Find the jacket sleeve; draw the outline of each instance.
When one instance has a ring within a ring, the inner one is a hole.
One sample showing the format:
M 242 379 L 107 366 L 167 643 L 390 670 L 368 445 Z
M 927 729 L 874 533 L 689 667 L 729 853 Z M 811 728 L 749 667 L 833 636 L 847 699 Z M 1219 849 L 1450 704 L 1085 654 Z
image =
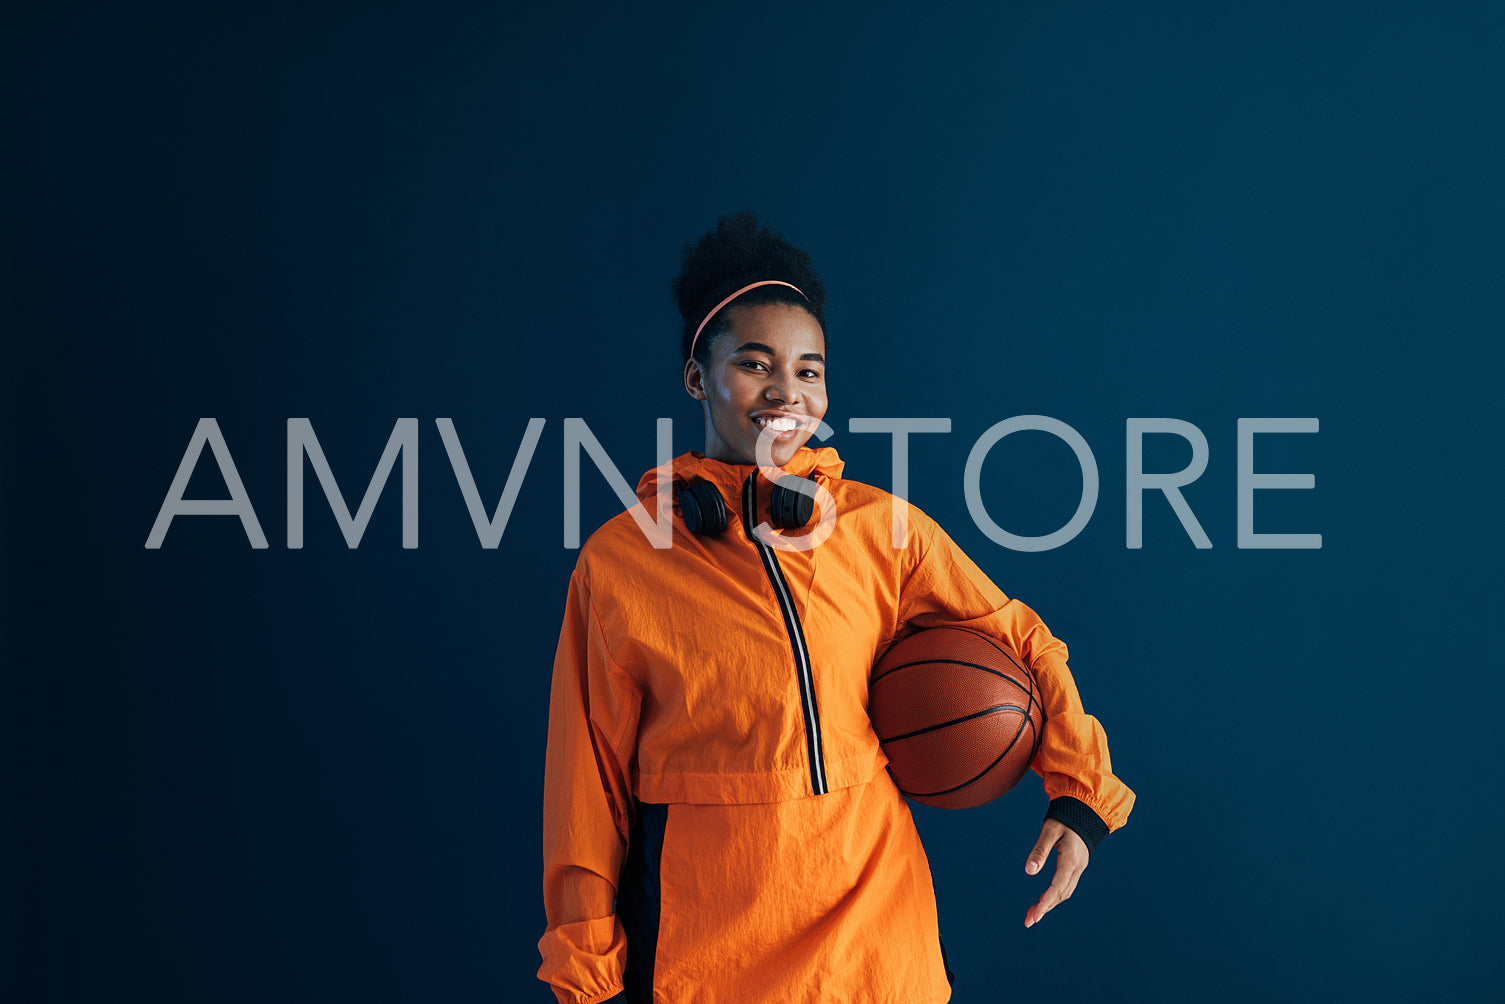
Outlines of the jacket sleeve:
M 614 899 L 626 848 L 631 801 L 629 781 L 642 692 L 631 676 L 613 662 L 592 606 L 590 584 L 579 564 L 572 575 L 553 670 L 546 755 L 543 810 L 543 889 L 547 928 L 538 945 L 543 960 L 537 976 L 551 985 L 561 1004 L 597 1004 L 622 992 L 626 949 L 623 927 L 614 914 Z
M 1057 818 L 1081 835 L 1091 850 L 1107 834 L 1125 824 L 1135 799 L 1134 792 L 1113 774 L 1105 731 L 1095 718 L 1086 714 L 1067 662 L 1068 651 L 1029 606 L 1004 594 L 932 519 L 911 505 L 911 569 L 901 588 L 896 639 L 912 630 L 943 626 L 970 628 L 1005 642 L 1028 664 L 1039 682 L 1046 717 L 1033 770 L 1041 776 L 1050 804 L 1046 818 Z

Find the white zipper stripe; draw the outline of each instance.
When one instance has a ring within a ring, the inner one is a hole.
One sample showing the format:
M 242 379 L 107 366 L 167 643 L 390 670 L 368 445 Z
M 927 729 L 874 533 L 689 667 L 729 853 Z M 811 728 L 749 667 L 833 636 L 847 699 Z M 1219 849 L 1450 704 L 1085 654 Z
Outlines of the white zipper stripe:
M 798 632 L 794 647 L 800 678 L 805 715 L 812 755 L 812 781 L 817 793 L 824 793 L 826 789 L 818 719 L 813 699 L 813 675 L 808 659 L 808 653 L 787 586 L 776 556 L 768 546 L 760 541 L 759 547 L 771 569 L 770 573 L 782 604 L 792 619 Z
M 772 548 L 755 535 L 753 521 L 756 515 L 755 471 L 744 484 L 744 528 L 758 550 L 779 602 L 794 653 L 804 715 L 808 757 L 810 764 L 812 789 L 817 796 L 828 792 L 824 768 L 823 747 L 813 685 L 813 675 L 801 626 L 782 569 Z

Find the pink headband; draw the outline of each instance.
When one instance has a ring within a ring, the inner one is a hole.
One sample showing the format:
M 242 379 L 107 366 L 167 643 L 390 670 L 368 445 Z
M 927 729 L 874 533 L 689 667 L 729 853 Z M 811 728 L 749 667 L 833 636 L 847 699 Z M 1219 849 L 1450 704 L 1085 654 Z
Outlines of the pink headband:
M 689 354 L 692 358 L 700 335 L 710 320 L 724 307 L 739 295 L 759 286 L 774 284 L 784 285 L 793 289 L 808 301 L 808 297 L 793 284 L 780 280 L 761 280 L 750 284 L 739 289 L 728 296 L 710 310 L 697 329 L 691 345 Z

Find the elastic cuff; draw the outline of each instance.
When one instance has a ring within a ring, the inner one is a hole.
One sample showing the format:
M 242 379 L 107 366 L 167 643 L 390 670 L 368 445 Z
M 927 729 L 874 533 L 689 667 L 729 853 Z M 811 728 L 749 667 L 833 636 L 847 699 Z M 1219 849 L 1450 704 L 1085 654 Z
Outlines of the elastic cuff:
M 592 995 L 581 999 L 581 1004 L 625 1004 L 627 999 L 624 988 L 610 994 L 610 996 L 602 997 Z
M 1062 796 L 1051 799 L 1045 818 L 1058 820 L 1080 836 L 1090 852 L 1094 851 L 1101 841 L 1109 832 L 1108 826 L 1096 812 L 1084 802 L 1071 796 Z

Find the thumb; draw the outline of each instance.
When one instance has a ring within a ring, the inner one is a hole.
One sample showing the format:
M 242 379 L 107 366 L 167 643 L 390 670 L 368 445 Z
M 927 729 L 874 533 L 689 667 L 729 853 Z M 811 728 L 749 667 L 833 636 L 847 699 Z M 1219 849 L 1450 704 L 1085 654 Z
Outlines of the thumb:
M 1052 832 L 1048 830 L 1041 834 L 1026 861 L 1025 870 L 1028 875 L 1036 875 L 1044 866 L 1051 848 L 1059 840 L 1059 832 Z

